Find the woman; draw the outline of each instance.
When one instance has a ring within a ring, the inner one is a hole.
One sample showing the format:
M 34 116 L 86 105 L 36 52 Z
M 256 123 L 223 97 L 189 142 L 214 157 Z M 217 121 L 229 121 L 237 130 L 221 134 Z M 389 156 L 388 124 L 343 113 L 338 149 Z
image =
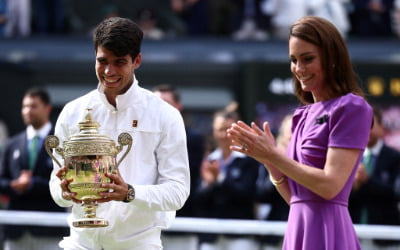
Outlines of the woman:
M 209 154 L 203 163 L 201 169 L 202 184 L 197 191 L 196 196 L 198 203 L 197 209 L 201 212 L 200 216 L 204 217 L 222 219 L 255 219 L 254 209 L 255 201 L 256 184 L 259 162 L 241 153 L 230 150 L 230 139 L 227 138 L 227 130 L 233 123 L 238 121 L 238 113 L 230 110 L 223 110 L 215 113 L 213 121 L 213 138 L 216 143 L 216 149 Z M 242 235 L 202 234 L 200 238 L 200 250 L 258 250 L 259 247 L 256 241 L 252 236 Z
M 287 231 L 284 240 L 283 249 L 292 250 L 307 249 L 320 250 L 352 250 L 361 249 L 347 207 L 348 200 L 357 167 L 367 143 L 372 121 L 372 110 L 363 97 L 363 93 L 357 83 L 346 46 L 339 32 L 330 22 L 318 17 L 303 17 L 291 26 L 289 40 L 289 51 L 294 82 L 295 94 L 303 105 L 294 112 L 292 123 L 292 135 L 287 155 L 282 154 L 275 145 L 275 141 L 267 121 L 263 125 L 263 131 L 253 123 L 249 126 L 240 121 L 232 125 L 227 134 L 232 141 L 232 149 L 246 154 L 263 163 L 269 172 L 272 180 L 281 195 L 290 205 Z

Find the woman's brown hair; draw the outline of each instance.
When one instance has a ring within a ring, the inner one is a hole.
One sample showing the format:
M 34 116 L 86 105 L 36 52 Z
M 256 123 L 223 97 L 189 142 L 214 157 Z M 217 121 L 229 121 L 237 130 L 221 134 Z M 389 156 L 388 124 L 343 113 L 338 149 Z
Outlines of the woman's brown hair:
M 328 95 L 334 98 L 350 93 L 356 94 L 364 97 L 364 94 L 358 83 L 356 74 L 353 69 L 347 47 L 342 36 L 333 24 L 323 18 L 312 16 L 307 16 L 300 19 L 291 26 L 289 40 L 292 36 L 298 38 L 317 46 L 320 50 L 322 61 L 322 68 L 325 72 L 327 88 L 329 91 Z M 313 97 L 311 92 L 306 92 L 302 90 L 299 80 L 293 74 L 294 88 L 295 94 L 302 104 L 309 104 L 314 102 Z

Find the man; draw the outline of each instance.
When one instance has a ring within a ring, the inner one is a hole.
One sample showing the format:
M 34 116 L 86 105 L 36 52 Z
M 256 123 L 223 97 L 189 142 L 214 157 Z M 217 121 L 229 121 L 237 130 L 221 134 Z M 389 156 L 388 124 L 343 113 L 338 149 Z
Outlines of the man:
M 189 195 L 190 181 L 184 124 L 179 111 L 169 105 L 149 91 L 139 86 L 134 72 L 140 66 L 142 57 L 140 50 L 143 33 L 136 23 L 126 18 L 114 17 L 104 20 L 96 27 L 93 38 L 96 58 L 96 74 L 99 82 L 97 89 L 67 104 L 60 113 L 55 130 L 55 135 L 63 141 L 73 134 L 77 134 L 77 124 L 85 118 L 87 108 L 92 108 L 92 119 L 100 123 L 99 133 L 107 135 L 115 141 L 121 132 L 131 133 L 133 140 L 132 149 L 120 164 L 118 173 L 106 174 L 114 182 L 102 185 L 111 191 L 98 193 L 104 198 L 98 200 L 97 215 L 109 221 L 109 226 L 102 228 L 70 228 L 70 236 L 65 238 L 60 244 L 62 248 L 70 250 L 81 249 L 110 249 L 149 250 L 162 249 L 160 236 L 161 230 L 170 226 L 175 216 L 175 211 L 181 208 Z M 69 180 L 60 178 L 66 169 L 55 164 L 50 183 L 51 195 L 58 205 L 65 207 L 72 206 L 72 212 L 68 219 L 69 223 L 81 217 L 83 210 L 75 196 L 68 188 Z
M 52 124 L 49 119 L 52 108 L 49 96 L 45 90 L 38 88 L 32 88 L 27 91 L 23 98 L 22 105 L 22 117 L 25 124 L 27 126 L 25 130 L 10 138 L 4 148 L 0 168 L 0 192 L 10 198 L 6 208 L 10 210 L 44 211 L 51 212 L 62 212 L 66 210 L 55 204 L 50 195 L 48 184 L 51 172 L 53 168 L 51 159 L 48 155 L 43 144 L 44 140 L 49 134 L 53 134 Z M 45 249 L 52 250 L 57 248 L 58 243 L 67 232 L 66 228 L 57 228 L 21 225 L 21 226 L 6 225 L 4 228 L 5 250 L 32 249 L 36 249 L 41 250 Z
M 205 143 L 204 136 L 189 126 L 186 126 L 187 142 L 191 181 L 190 187 L 191 189 L 191 193 L 183 208 L 177 211 L 177 217 L 197 217 L 196 206 L 194 205 L 195 193 L 201 181 L 200 174 L 200 168 L 205 152 Z M 191 232 L 185 233 L 167 232 L 163 234 L 164 250 L 173 250 L 177 249 L 194 250 L 198 250 L 198 238 L 196 234 Z M 173 86 L 166 84 L 162 84 L 154 87 L 153 92 L 165 101 L 181 112 L 183 112 L 183 107 L 179 92 Z
M 374 106 L 374 123 L 370 133 L 369 141 L 366 149 L 364 153 L 363 162 L 359 167 L 355 179 L 351 196 L 350 195 L 349 210 L 354 223 L 363 224 L 394 225 L 400 225 L 400 215 L 397 206 L 400 190 L 398 190 L 400 182 L 400 152 L 386 145 L 383 140 L 385 130 L 380 110 Z M 400 245 L 398 241 L 384 240 L 374 240 L 373 242 L 362 240 L 363 249 L 372 249 L 376 250 L 381 249 L 399 249 Z

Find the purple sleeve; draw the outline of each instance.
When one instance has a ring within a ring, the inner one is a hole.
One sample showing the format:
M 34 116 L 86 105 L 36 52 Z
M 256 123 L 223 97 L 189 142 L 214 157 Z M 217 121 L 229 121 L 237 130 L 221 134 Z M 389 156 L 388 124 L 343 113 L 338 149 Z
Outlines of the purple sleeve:
M 329 147 L 353 148 L 364 149 L 367 144 L 372 123 L 372 109 L 370 106 L 362 97 L 350 94 L 343 97 L 338 104 L 332 111 L 330 121 Z

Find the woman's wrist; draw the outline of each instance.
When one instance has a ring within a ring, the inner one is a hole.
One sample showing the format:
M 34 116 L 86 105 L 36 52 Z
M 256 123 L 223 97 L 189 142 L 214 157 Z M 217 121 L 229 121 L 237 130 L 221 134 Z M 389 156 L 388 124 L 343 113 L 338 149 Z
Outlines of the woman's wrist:
M 278 186 L 284 183 L 285 181 L 286 183 L 287 177 L 284 175 L 283 175 L 277 179 L 273 178 L 272 175 L 269 175 L 270 180 L 271 182 L 274 186 Z
M 264 164 L 269 173 L 269 177 L 271 182 L 276 186 L 281 184 L 287 179 L 286 175 L 285 175 L 279 171 L 279 170 L 274 167 L 270 165 Z

